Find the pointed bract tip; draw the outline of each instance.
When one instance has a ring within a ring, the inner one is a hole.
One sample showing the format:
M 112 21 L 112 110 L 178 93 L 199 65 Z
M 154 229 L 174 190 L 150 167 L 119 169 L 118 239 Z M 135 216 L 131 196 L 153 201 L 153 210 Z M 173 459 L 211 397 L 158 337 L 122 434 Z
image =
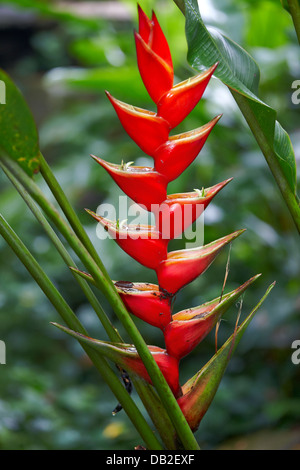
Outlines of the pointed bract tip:
M 245 232 L 247 229 L 245 228 L 243 229 L 241 229 L 236 231 L 232 233 L 232 236 L 238 236 Z
M 92 154 L 90 154 L 90 155 L 96 162 L 100 164 L 103 164 L 108 163 L 106 162 L 99 157 L 96 156 Z
M 218 60 L 216 63 L 212 65 L 209 69 L 212 70 L 212 73 L 216 70 L 219 65 L 220 62 Z
M 99 216 L 94 212 L 91 210 L 87 208 L 83 209 L 90 215 L 94 218 L 96 218 L 101 217 Z

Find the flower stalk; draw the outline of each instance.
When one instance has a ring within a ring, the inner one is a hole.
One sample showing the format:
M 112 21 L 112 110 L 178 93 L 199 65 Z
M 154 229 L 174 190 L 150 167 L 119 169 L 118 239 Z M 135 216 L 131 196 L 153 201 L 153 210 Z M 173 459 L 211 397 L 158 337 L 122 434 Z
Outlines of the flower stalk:
M 177 313 L 173 312 L 177 293 L 204 273 L 208 269 L 222 249 L 242 234 L 245 230 L 238 230 L 203 246 L 168 252 L 169 242 L 180 235 L 197 220 L 212 200 L 232 179 L 188 193 L 168 194 L 168 184 L 177 178 L 193 163 L 221 116 L 215 118 L 198 128 L 182 134 L 170 135 L 171 131 L 184 120 L 200 100 L 219 63 L 198 75 L 174 85 L 174 70 L 169 46 L 154 11 L 149 19 L 138 5 L 139 28 L 134 34 L 138 68 L 146 89 L 156 106 L 156 112 L 145 110 L 120 101 L 106 93 L 125 131 L 146 154 L 153 158 L 153 167 L 143 167 L 124 162 L 118 165 L 93 156 L 94 160 L 109 174 L 125 194 L 154 215 L 154 226 L 128 224 L 109 220 L 90 210 L 86 210 L 108 233 L 129 256 L 156 274 L 157 284 L 116 280 L 111 279 L 96 250 L 86 234 L 76 214 L 43 156 L 40 153 L 40 170 L 66 219 L 46 197 L 30 176 L 23 171 L 19 164 L 5 155 L 0 155 L 0 164 L 57 249 L 96 312 L 108 335 L 109 341 L 91 338 L 72 310 L 30 253 L 1 215 L 0 233 L 26 267 L 67 325 L 52 324 L 78 340 L 124 408 L 149 449 L 160 450 L 162 446 L 128 393 L 106 361 L 116 364 L 130 376 L 166 448 L 177 449 L 200 450 L 194 434 L 216 391 L 233 351 L 251 319 L 270 289 L 240 327 L 236 326 L 233 334 L 225 344 L 199 372 L 182 386 L 180 382 L 179 367 L 184 359 L 208 334 L 218 323 L 223 315 L 259 276 L 255 276 L 227 295 L 223 290 L 221 296 L 200 306 L 188 308 Z M 146 344 L 132 317 L 137 317 L 162 331 L 165 348 Z M 133 344 L 124 343 L 121 336 L 103 310 L 100 303 L 88 283 L 100 290 L 105 296 Z M 55 226 L 78 257 L 86 270 L 79 269 L 45 217 Z

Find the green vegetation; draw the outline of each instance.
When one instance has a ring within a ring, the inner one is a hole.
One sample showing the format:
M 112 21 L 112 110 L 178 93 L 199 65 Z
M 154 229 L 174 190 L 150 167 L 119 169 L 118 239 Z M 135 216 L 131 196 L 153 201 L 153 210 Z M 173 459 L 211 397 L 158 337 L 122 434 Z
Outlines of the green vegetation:
M 267 286 L 276 281 L 276 285 L 249 327 L 231 361 L 217 394 L 196 435 L 201 448 L 216 448 L 231 438 L 240 439 L 250 433 L 289 432 L 299 424 L 300 367 L 291 362 L 291 343 L 300 337 L 299 306 L 300 269 L 299 236 L 285 203 L 259 148 L 230 92 L 224 84 L 215 79 L 210 83 L 201 102 L 175 132 L 183 132 L 200 126 L 219 114 L 223 115 L 196 161 L 180 178 L 170 184 L 170 194 L 210 186 L 229 177 L 234 178 L 205 212 L 205 243 L 242 228 L 248 229 L 231 247 L 230 268 L 225 291 L 229 292 L 258 272 L 263 274 L 245 294 L 241 314 L 243 320 L 264 293 Z M 5 24 L 0 23 L 1 44 L 0 65 L 19 87 L 33 113 L 39 132 L 40 148 L 81 220 L 112 279 L 157 282 L 153 273 L 132 260 L 111 241 L 97 239 L 95 221 L 84 211 L 85 206 L 92 209 L 105 202 L 117 205 L 121 191 L 89 155 L 94 154 L 113 163 L 133 161 L 144 165 L 146 157 L 125 133 L 105 95 L 104 89 L 123 101 L 148 109 L 152 106 L 137 70 L 132 30 L 137 24 L 136 1 L 124 0 L 118 8 L 128 12 L 120 19 L 117 7 L 111 18 L 63 13 L 43 2 L 0 1 L 0 9 L 11 9 L 14 13 Z M 0 449 L 129 449 L 141 443 L 140 437 L 123 411 L 111 417 L 116 400 L 75 341 L 49 324 L 60 321 L 55 310 L 4 241 L 0 237 L 0 339 L 6 342 L 6 365 L 0 365 Z M 299 47 L 292 19 L 279 2 L 244 0 L 203 1 L 202 16 L 205 24 L 218 28 L 252 55 L 260 68 L 259 98 L 277 111 L 276 117 L 290 136 L 298 163 L 300 151 L 299 122 L 299 105 L 292 103 L 292 82 L 300 78 Z M 3 172 L 0 171 L 0 211 L 28 247 L 93 337 L 108 340 L 107 334 L 76 284 L 72 275 Z M 192 74 L 187 59 L 184 16 L 171 0 L 140 2 L 145 12 L 155 10 L 169 42 L 177 80 L 183 80 Z M 224 251 L 205 274 L 177 295 L 176 309 L 191 307 L 219 296 L 225 273 L 228 252 Z M 216 344 L 213 331 L 183 363 L 181 383 L 193 376 L 210 358 Z M 239 309 L 236 305 L 221 323 L 218 332 L 219 347 L 232 334 Z M 134 320 L 148 345 L 160 343 L 157 330 L 139 320 Z M 102 306 L 126 342 L 129 338 L 106 300 L 101 297 Z M 40 174 L 33 176 L 45 194 L 49 195 Z M 172 249 L 182 248 L 182 239 L 169 244 Z M 139 406 L 140 400 L 134 391 L 133 398 Z

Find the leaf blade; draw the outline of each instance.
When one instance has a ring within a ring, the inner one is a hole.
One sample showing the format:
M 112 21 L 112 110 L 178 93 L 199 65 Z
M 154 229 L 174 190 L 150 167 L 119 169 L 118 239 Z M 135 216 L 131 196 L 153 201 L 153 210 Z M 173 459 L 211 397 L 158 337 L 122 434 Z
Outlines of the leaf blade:
M 6 103 L 0 105 L 0 152 L 2 152 L 18 163 L 26 172 L 30 176 L 39 171 L 39 146 L 38 133 L 31 112 L 20 91 L 6 73 L 0 69 L 0 80 L 5 86 L 5 98 Z
M 259 67 L 254 60 L 243 48 L 214 28 L 206 27 L 201 17 L 198 7 L 197 0 L 185 0 L 186 34 L 188 45 L 188 60 L 191 66 L 200 71 L 218 61 L 219 65 L 214 75 L 233 91 L 244 97 L 269 147 L 280 166 L 291 191 L 296 194 L 296 165 L 295 156 L 288 135 L 276 120 L 277 112 L 257 97 L 260 75 Z

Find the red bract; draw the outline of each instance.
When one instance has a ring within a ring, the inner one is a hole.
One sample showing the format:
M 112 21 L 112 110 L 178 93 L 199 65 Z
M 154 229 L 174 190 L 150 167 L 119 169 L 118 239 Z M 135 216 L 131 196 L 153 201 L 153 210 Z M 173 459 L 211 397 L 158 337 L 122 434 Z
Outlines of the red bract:
M 190 78 L 176 85 L 163 95 L 157 105 L 157 112 L 158 116 L 163 117 L 169 124 L 171 129 L 175 127 L 190 113 L 200 100 L 205 90 L 207 85 L 215 70 L 218 64 L 215 64 L 206 71 L 190 79 Z
M 161 234 L 163 238 L 169 238 L 170 240 L 178 237 L 200 216 L 217 193 L 233 179 L 231 178 L 210 188 L 199 190 L 193 192 L 168 195 L 166 200 L 161 204 L 155 214 L 156 227 Z
M 138 10 L 139 18 L 139 33 L 135 32 L 135 39 L 138 65 L 141 77 L 150 96 L 156 104 L 161 97 L 172 88 L 174 75 L 171 55 L 169 47 L 165 37 L 157 20 L 155 13 L 153 13 L 151 21 L 145 14 L 139 6 Z
M 131 139 L 148 155 L 152 155 L 159 146 L 168 140 L 170 129 L 168 122 L 157 114 L 151 111 L 127 104 L 112 97 L 110 93 L 106 92 L 106 94 L 113 106 L 123 127 Z
M 162 60 L 168 64 L 171 69 L 173 69 L 172 59 L 168 43 L 156 17 L 155 12 L 152 12 L 152 17 L 150 20 L 147 16 L 138 4 L 139 29 L 139 33 L 141 37 L 144 41 Z
M 127 370 L 130 374 L 134 374 L 152 384 L 150 377 L 134 345 L 119 343 L 114 343 L 103 341 L 89 337 L 83 334 L 74 331 L 66 327 L 55 323 L 53 324 L 70 335 L 80 340 L 80 342 L 86 343 L 90 347 L 116 364 Z M 149 350 L 175 396 L 179 398 L 182 394 L 180 385 L 179 384 L 179 378 L 178 361 L 173 357 L 168 355 L 165 349 L 160 348 L 156 346 L 147 346 Z
M 127 104 L 112 97 L 110 93 L 106 92 L 106 93 L 116 112 L 121 123 L 128 134 L 141 149 L 148 155 L 152 155 L 160 145 L 167 141 L 170 129 L 167 121 L 157 115 L 156 113 Z
M 168 253 L 167 257 L 157 265 L 156 272 L 160 287 L 165 290 L 170 294 L 176 294 L 179 290 L 205 272 L 205 271 L 211 264 L 222 249 L 228 244 L 244 232 L 244 230 L 240 230 L 207 245 L 191 249 L 180 250 Z
M 201 150 L 213 128 L 220 118 L 221 114 L 207 124 L 197 129 L 178 135 L 172 136 L 160 146 L 156 150 L 153 155 L 156 171 L 164 175 L 168 182 L 169 182 L 177 178 L 195 159 Z
M 175 397 L 181 396 L 181 389 L 179 383 L 179 374 L 178 361 L 173 357 L 167 354 L 166 350 L 155 346 L 147 346 L 153 356 L 154 359 L 163 374 Z M 141 359 L 137 356 L 135 357 L 126 357 L 123 362 L 124 368 L 129 370 L 150 383 L 152 382 L 146 369 Z
M 135 39 L 139 71 L 142 79 L 147 90 L 154 103 L 158 103 L 161 98 L 172 88 L 173 82 L 173 69 L 157 54 L 146 43 L 139 34 L 135 32 Z
M 171 297 L 162 292 L 157 285 L 148 283 L 136 283 L 125 281 L 119 281 L 114 283 L 120 296 L 128 310 L 133 314 L 150 324 L 161 329 L 164 329 L 172 319 L 171 312 Z
M 156 231 L 155 227 L 142 225 L 118 224 L 118 222 L 111 221 L 103 217 L 99 216 L 91 211 L 87 211 L 94 219 L 98 221 L 123 250 L 133 258 L 143 265 L 152 269 L 156 269 L 161 261 L 165 259 L 167 254 L 166 242 L 160 238 L 160 234 Z
M 149 211 L 155 210 L 150 206 L 159 205 L 167 198 L 167 182 L 163 175 L 159 173 L 152 168 L 148 167 L 135 166 L 126 164 L 115 164 L 109 163 L 97 157 L 92 156 L 110 175 L 118 185 L 129 197 Z
M 259 275 L 252 278 L 235 290 L 202 305 L 181 311 L 172 316 L 172 320 L 166 327 L 164 331 L 165 342 L 167 351 L 170 355 L 180 359 L 190 353 L 207 335 L 226 312 L 237 300 L 242 294 L 259 276 Z

